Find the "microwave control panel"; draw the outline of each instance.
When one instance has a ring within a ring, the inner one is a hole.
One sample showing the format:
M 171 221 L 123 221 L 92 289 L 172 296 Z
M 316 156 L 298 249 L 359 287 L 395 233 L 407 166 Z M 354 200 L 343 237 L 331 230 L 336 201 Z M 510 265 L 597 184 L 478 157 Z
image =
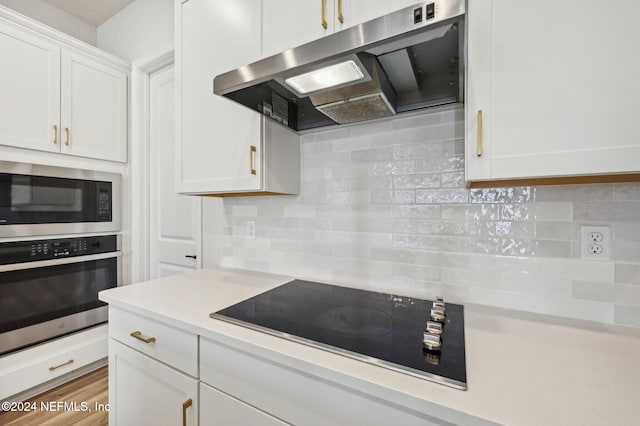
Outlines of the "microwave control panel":
M 107 182 L 96 182 L 96 206 L 97 222 L 110 222 L 112 219 L 112 205 L 111 201 L 112 197 L 112 187 L 111 183 Z

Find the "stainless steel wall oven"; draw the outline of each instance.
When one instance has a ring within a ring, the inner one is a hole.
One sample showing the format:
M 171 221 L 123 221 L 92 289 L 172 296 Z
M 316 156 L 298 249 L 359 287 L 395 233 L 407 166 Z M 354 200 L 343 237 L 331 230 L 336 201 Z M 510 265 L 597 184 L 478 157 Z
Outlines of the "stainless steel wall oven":
M 40 342 L 107 321 L 107 306 L 98 299 L 98 292 L 122 284 L 120 239 L 118 235 L 104 235 L 5 242 L 0 243 L 0 355 Z
M 108 321 L 107 307 L 98 300 L 98 292 L 122 284 L 120 233 L 121 229 L 121 193 L 122 179 L 120 174 L 31 164 L 0 161 L 0 355 Z
M 113 173 L 0 161 L 0 237 L 14 237 L 93 232 L 119 232 L 121 228 L 121 175 Z

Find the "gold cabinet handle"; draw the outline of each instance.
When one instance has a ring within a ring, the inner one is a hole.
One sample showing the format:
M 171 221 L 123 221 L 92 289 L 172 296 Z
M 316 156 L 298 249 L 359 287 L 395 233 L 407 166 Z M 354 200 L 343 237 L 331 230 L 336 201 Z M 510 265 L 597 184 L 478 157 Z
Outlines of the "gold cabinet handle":
M 66 138 L 65 145 L 67 145 L 67 147 L 70 143 L 70 130 L 67 126 L 65 129 L 66 134 Z
M 483 152 L 483 135 L 482 114 L 482 110 L 479 110 L 477 114 L 477 155 L 478 157 L 482 156 Z
M 344 18 L 342 14 L 341 7 L 341 0 L 338 0 L 337 4 L 338 10 L 338 19 L 340 23 L 344 23 Z
M 62 364 L 56 366 L 52 366 L 48 368 L 50 369 L 48 370 L 53 371 L 57 369 L 66 365 L 72 364 L 74 361 L 73 359 L 69 359 L 68 361 Z
M 58 127 L 57 125 L 53 125 L 54 131 L 54 139 L 53 143 L 56 144 L 58 143 Z
M 156 341 L 156 338 L 154 337 L 145 338 L 141 336 L 141 332 L 139 331 L 135 331 L 130 334 L 130 336 L 142 341 L 148 344 Z
M 254 167 L 254 153 L 256 153 L 257 149 L 254 145 L 250 146 L 250 172 L 252 175 L 256 175 L 256 170 Z
M 321 24 L 325 30 L 326 29 L 328 28 L 327 23 L 325 17 L 325 1 L 327 0 L 321 0 Z
M 183 426 L 185 426 L 187 425 L 187 421 L 186 417 L 187 413 L 186 412 L 188 408 L 192 406 L 192 400 L 191 398 L 183 402 L 182 408 L 183 422 Z

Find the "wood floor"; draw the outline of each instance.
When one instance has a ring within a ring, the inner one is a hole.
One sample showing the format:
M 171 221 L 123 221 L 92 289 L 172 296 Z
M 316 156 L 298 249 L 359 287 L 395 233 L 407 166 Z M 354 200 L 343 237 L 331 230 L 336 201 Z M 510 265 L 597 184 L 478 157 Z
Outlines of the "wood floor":
M 92 426 L 108 424 L 108 412 L 104 409 L 96 411 L 96 407 L 100 408 L 105 407 L 108 401 L 108 389 L 107 366 L 51 390 L 29 400 L 30 403 L 35 403 L 37 408 L 35 411 L 23 412 L 0 412 L 0 426 L 30 426 L 34 425 L 43 426 L 61 425 L 66 426 Z M 63 404 L 67 402 L 67 411 Z M 85 406 L 88 411 L 83 411 Z

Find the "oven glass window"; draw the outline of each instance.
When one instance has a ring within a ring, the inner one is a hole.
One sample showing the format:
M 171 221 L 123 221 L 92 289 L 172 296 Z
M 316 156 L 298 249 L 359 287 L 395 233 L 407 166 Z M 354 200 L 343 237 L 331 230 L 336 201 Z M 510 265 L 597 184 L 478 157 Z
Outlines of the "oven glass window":
M 98 292 L 117 286 L 117 258 L 105 259 L 0 273 L 0 334 L 47 321 L 93 309 L 106 304 L 98 300 Z

